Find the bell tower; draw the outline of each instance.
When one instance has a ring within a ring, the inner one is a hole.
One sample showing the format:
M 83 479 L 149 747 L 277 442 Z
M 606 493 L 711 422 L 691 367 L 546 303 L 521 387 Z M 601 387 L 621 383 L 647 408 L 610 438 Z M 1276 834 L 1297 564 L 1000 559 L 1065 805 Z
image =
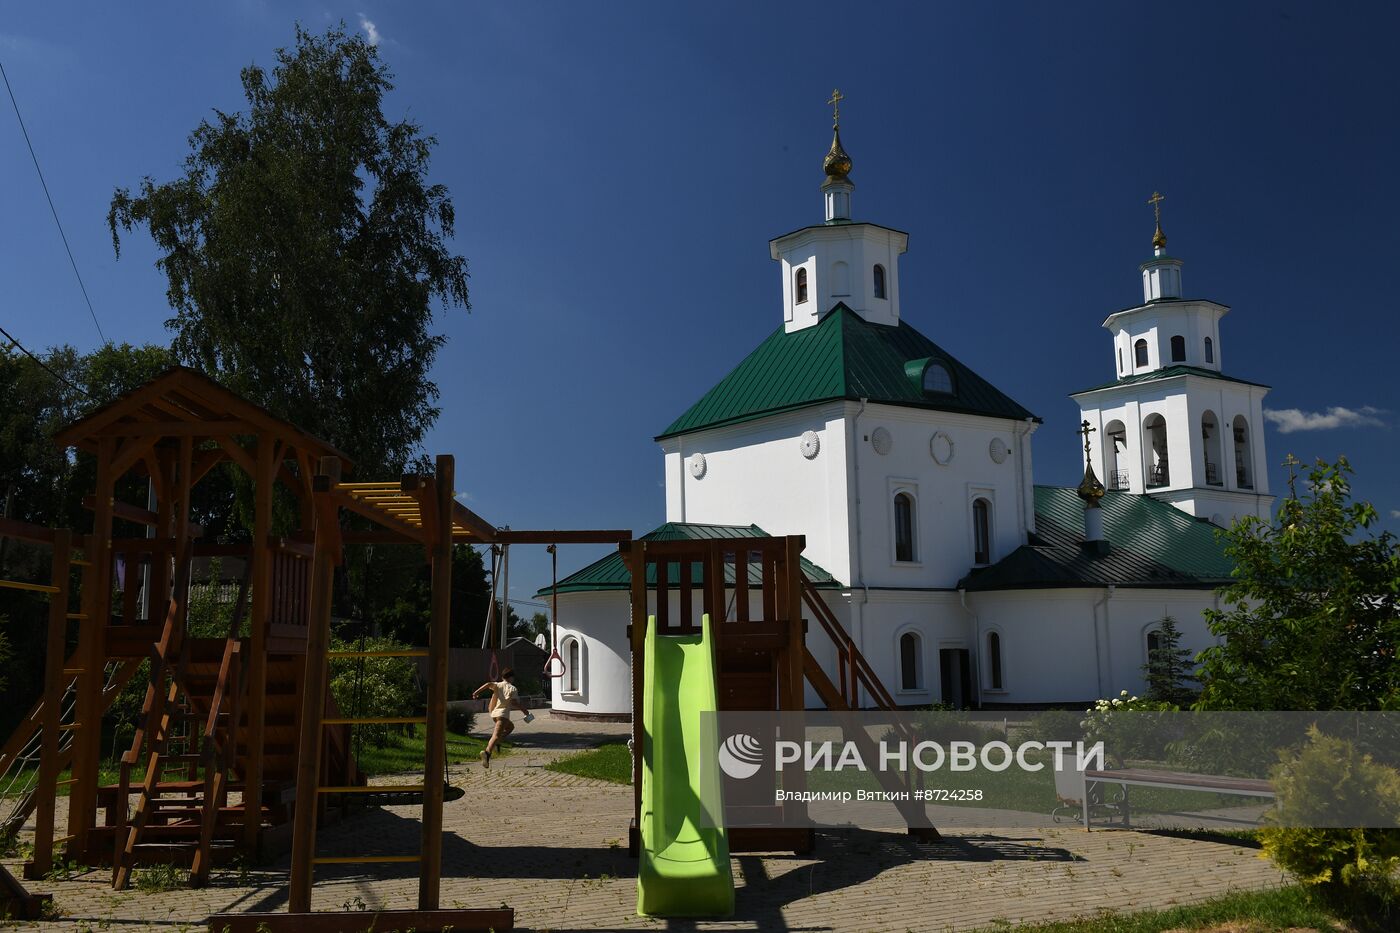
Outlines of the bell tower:
M 1262 405 L 1268 386 L 1225 375 L 1222 369 L 1221 322 L 1230 307 L 1215 301 L 1182 297 L 1182 260 L 1169 255 L 1161 221 L 1162 194 L 1156 192 L 1147 200 L 1154 210 L 1153 256 L 1141 264 L 1143 303 L 1109 315 L 1102 324 L 1112 336 L 1115 380 L 1071 395 L 1081 407 L 1081 418 L 1101 433 L 1095 459 L 1108 490 L 1151 494 L 1193 515 L 1225 526 L 1244 514 L 1269 518 L 1274 497 L 1269 496 Z
M 907 250 L 907 233 L 852 219 L 852 159 L 843 147 L 839 131 L 840 103 L 845 98 L 837 89 L 826 103 L 833 107 L 832 144 L 823 161 L 823 223 L 804 227 L 770 241 L 770 256 L 781 263 L 783 282 L 784 326 L 789 333 L 815 325 L 837 305 L 841 303 L 871 323 L 895 326 L 899 323 L 898 258 Z

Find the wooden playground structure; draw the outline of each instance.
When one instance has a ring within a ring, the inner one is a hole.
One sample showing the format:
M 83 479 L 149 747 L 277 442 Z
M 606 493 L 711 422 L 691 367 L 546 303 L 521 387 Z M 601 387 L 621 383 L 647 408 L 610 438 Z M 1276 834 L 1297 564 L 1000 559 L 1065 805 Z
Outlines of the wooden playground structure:
M 809 683 L 827 710 L 846 713 L 867 706 L 892 711 L 899 706 L 803 571 L 800 559 L 806 538 L 796 535 L 671 541 L 635 540 L 618 545 L 630 575 L 631 619 L 627 632 L 632 654 L 633 748 L 643 748 L 641 707 L 645 688 L 643 663 L 648 616 L 655 614 L 657 635 L 699 634 L 702 615 L 710 616 L 715 641 L 717 710 L 799 712 L 806 708 L 805 687 Z M 771 812 L 752 814 L 748 825 L 728 829 L 729 852 L 812 851 L 814 830 L 803 827 L 802 803 L 774 803 L 770 793 L 765 806 Z M 806 609 L 835 649 L 835 681 L 829 676 L 808 646 Z M 939 836 L 920 804 L 898 804 L 910 835 L 935 840 Z M 642 756 L 633 753 L 634 816 L 629 831 L 629 852 L 638 853 L 642 792 Z M 843 723 L 845 735 L 860 747 L 867 760 L 875 760 L 875 743 L 858 722 Z M 902 792 L 912 789 L 892 772 L 875 771 L 887 791 Z M 784 790 L 802 790 L 793 784 L 794 776 L 786 776 Z
M 437 456 L 434 474 L 383 482 L 345 480 L 352 463 L 344 455 L 195 371 L 176 367 L 68 427 L 55 441 L 96 455 L 96 482 L 84 503 L 94 516 L 89 535 L 0 518 L 0 534 L 51 548 L 50 583 L 2 583 L 49 597 L 44 694 L 0 751 L 0 773 L 38 758 L 9 823 L 33 817 L 37 834 L 25 877 L 42 878 L 58 859 L 111 867 L 114 888 L 125 888 L 136 865 L 151 862 L 188 865 L 192 885 L 204 884 L 215 861 L 271 848 L 292 848 L 289 913 L 221 915 L 219 930 L 339 929 L 335 914 L 309 914 L 315 866 L 375 862 L 415 863 L 419 872 L 419 910 L 380 915 L 389 926 L 505 930 L 514 924 L 510 908 L 442 911 L 439 907 L 452 549 L 455 544 L 619 543 L 631 539 L 627 531 L 514 531 L 496 528 L 454 499 L 454 458 Z M 421 547 L 431 568 L 431 617 L 426 648 L 392 652 L 331 651 L 332 582 L 346 543 L 396 543 Z M 317 820 L 336 799 L 406 791 L 422 796 L 422 840 L 419 852 L 380 856 L 316 853 Z M 358 718 L 342 714 L 329 694 L 329 663 L 371 654 L 428 657 L 427 710 L 413 717 Z M 357 724 L 390 722 L 425 728 L 426 753 L 421 784 L 368 786 L 351 753 L 350 729 Z M 252 484 L 252 540 L 242 544 L 208 543 L 192 518 L 194 491 L 211 469 L 231 461 Z M 196 637 L 187 631 L 192 562 L 203 557 L 242 558 L 247 569 L 224 637 Z M 102 782 L 102 715 L 144 662 L 149 661 L 141 719 L 114 782 Z M 279 484 L 296 504 L 297 528 L 285 536 L 273 535 L 274 487 Z M 148 508 L 116 500 L 117 482 L 128 475 L 148 478 L 153 501 Z M 55 836 L 59 787 L 69 791 L 66 828 Z M 346 513 L 367 520 L 373 530 L 347 531 Z

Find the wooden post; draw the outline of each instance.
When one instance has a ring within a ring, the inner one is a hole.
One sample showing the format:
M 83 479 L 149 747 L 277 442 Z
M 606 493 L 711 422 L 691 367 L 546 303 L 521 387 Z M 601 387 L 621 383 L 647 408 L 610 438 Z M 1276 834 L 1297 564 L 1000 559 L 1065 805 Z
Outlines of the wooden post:
M 85 576 L 81 602 L 82 615 L 77 656 L 83 673 L 78 674 L 78 694 L 75 706 L 76 729 L 73 744 L 72 774 L 77 783 L 71 785 L 68 820 L 68 852 L 86 855 L 89 832 L 94 825 L 101 752 L 101 725 L 105 660 L 105 630 L 109 621 L 111 596 L 111 534 L 115 478 L 111 464 L 116 452 L 116 438 L 102 438 L 98 442 L 93 529 L 85 556 L 92 564 Z
M 432 569 L 431 584 L 431 623 L 429 643 L 429 668 L 423 801 L 421 827 L 419 910 L 436 910 L 439 906 L 441 869 L 447 697 L 450 645 L 454 461 L 452 455 L 439 455 L 436 459 L 435 498 L 435 519 L 430 525 L 435 534 L 430 544 Z
M 642 780 L 643 734 L 643 715 L 645 643 L 647 624 L 646 545 L 645 541 L 632 541 L 620 546 L 630 573 L 631 611 L 632 729 L 632 775 L 634 806 L 635 833 L 639 834 Z
M 59 766 L 59 730 L 64 689 L 63 666 L 67 654 L 66 641 L 72 535 L 70 529 L 57 529 L 54 536 L 51 565 L 51 584 L 59 590 L 50 596 L 45 665 L 41 758 L 37 797 L 36 825 L 31 875 L 41 879 L 52 867 L 56 795 Z
M 305 669 L 302 686 L 292 858 L 288 912 L 301 913 L 310 912 L 318 806 L 318 791 L 324 740 L 322 722 L 326 701 L 333 573 L 339 544 L 337 508 L 317 494 L 315 512 L 315 545 L 312 570 Z M 320 474 L 315 479 L 317 493 L 329 493 L 340 480 L 341 466 L 339 457 L 321 457 Z
M 786 536 L 785 544 L 784 572 L 774 586 L 783 586 L 789 636 L 784 657 L 786 663 L 788 694 L 782 701 L 789 711 L 799 712 L 805 709 L 805 685 L 803 664 L 805 643 L 803 627 L 801 576 L 801 554 L 804 544 L 802 536 Z
M 244 768 L 243 813 L 243 846 L 245 853 L 251 856 L 257 853 L 259 840 L 265 743 L 265 721 L 267 674 L 267 642 L 270 623 L 272 590 L 269 541 L 271 536 L 272 492 L 276 467 L 272 437 L 261 433 L 257 439 L 254 485 L 254 523 L 251 555 L 250 655 L 248 659 L 248 689 L 246 742 L 247 754 Z M 238 721 L 231 718 L 230 733 L 233 757 L 237 754 Z

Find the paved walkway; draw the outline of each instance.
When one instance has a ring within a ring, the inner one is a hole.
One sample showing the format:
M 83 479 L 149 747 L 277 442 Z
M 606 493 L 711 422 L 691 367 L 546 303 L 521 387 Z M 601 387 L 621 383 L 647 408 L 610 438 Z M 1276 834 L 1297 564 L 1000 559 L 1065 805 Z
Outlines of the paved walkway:
M 1006 921 L 1013 923 L 1187 903 L 1234 890 L 1278 885 L 1281 875 L 1252 850 L 1233 845 L 1126 831 L 956 829 L 935 845 L 919 845 L 902 834 L 855 830 L 822 832 L 812 857 L 740 855 L 732 859 L 739 913 L 725 922 L 657 921 L 635 916 L 635 863 L 626 856 L 626 827 L 632 811 L 629 787 L 545 771 L 543 765 L 574 748 L 626 737 L 626 725 L 567 723 L 543 717 L 516 732 L 516 749 L 485 772 L 477 765 L 453 769 L 452 782 L 467 792 L 445 806 L 443 907 L 513 905 L 519 929 L 545 931 L 605 929 L 852 931 L 967 931 Z M 263 870 L 217 870 L 209 888 L 153 894 L 110 891 L 107 871 L 33 887 L 52 891 L 64 920 L 33 925 L 44 930 L 195 930 L 211 912 L 285 909 L 286 857 Z M 406 865 L 319 871 L 314 903 L 316 910 L 413 907 L 416 899 L 417 875 Z M 418 851 L 418 806 L 387 806 L 326 828 L 318 836 L 322 854 L 408 853 Z

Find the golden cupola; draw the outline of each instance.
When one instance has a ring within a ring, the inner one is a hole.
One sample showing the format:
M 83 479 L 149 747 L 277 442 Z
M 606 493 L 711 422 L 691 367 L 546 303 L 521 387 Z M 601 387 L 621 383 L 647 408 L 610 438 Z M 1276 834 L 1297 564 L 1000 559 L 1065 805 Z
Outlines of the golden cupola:
M 842 145 L 839 132 L 839 104 L 844 96 L 836 89 L 827 103 L 833 107 L 833 136 L 831 146 L 823 161 L 823 169 L 826 177 L 822 185 L 824 196 L 825 220 L 826 224 L 847 223 L 851 220 L 851 195 L 854 185 L 849 178 L 852 165 L 852 160 Z

